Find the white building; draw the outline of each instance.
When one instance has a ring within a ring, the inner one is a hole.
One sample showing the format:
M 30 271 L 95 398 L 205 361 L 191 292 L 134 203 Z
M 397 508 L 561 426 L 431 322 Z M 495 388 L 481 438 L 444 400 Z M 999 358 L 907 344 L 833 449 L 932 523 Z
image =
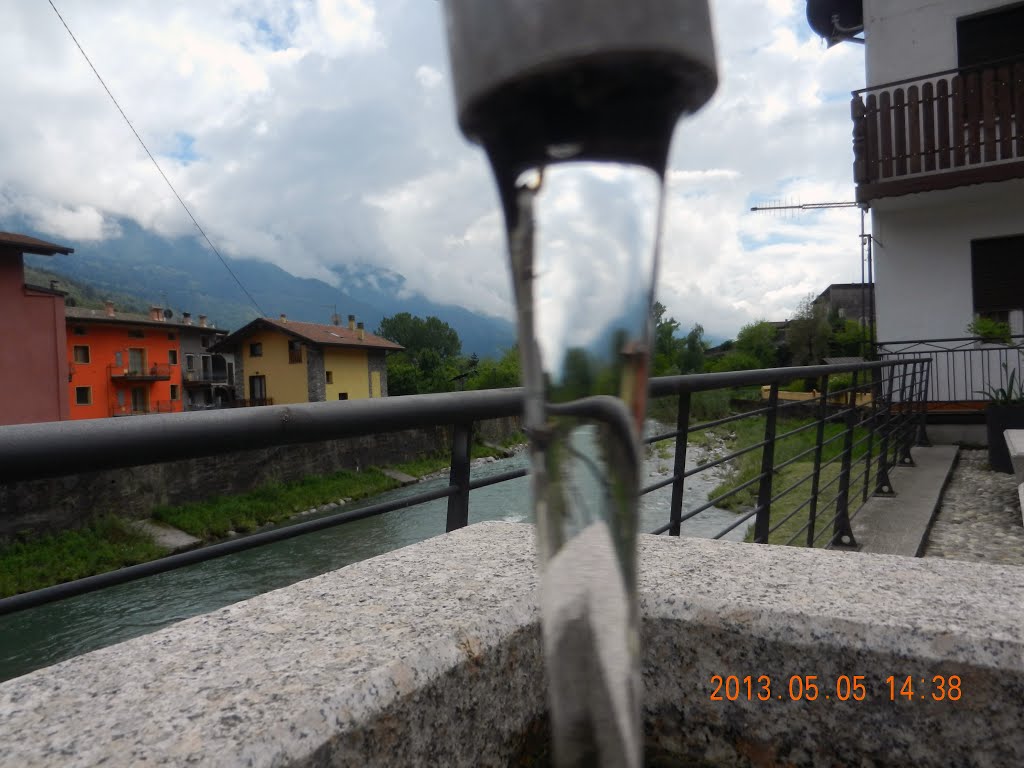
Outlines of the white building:
M 933 350 L 931 401 L 979 400 L 981 389 L 1004 378 L 1003 366 L 1021 368 L 1020 349 L 968 339 L 967 325 L 980 316 L 1009 323 L 1014 334 L 1024 334 L 1024 3 L 995 0 L 808 0 L 808 19 L 814 29 L 836 43 L 855 38 L 866 45 L 866 89 L 853 95 L 856 199 L 871 209 L 877 308 L 877 335 L 883 355 Z

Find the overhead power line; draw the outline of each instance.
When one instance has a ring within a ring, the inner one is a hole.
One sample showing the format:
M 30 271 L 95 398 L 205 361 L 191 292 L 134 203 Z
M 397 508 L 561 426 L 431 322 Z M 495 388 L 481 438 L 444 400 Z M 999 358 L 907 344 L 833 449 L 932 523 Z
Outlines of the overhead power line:
M 183 199 L 169 179 L 152 153 L 116 99 L 52 0 L 48 0 L 49 4 L 118 111 L 169 188 L 197 229 L 221 263 L 260 315 L 265 317 L 266 314 L 229 265 L 195 217 Z

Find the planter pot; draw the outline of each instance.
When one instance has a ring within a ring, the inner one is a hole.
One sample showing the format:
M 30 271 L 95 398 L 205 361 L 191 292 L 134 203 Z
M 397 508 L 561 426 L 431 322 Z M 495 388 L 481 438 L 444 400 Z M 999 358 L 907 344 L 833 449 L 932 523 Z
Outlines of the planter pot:
M 990 404 L 986 409 L 986 422 L 988 442 L 989 463 L 993 469 L 1006 473 L 1013 473 L 1013 468 L 1003 432 L 1008 429 L 1024 429 L 1024 405 L 1000 405 Z

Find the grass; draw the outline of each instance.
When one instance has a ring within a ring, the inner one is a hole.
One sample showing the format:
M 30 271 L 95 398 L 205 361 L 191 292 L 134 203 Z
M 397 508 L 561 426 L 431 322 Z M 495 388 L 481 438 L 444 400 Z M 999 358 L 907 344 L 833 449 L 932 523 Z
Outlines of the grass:
M 241 495 L 217 497 L 209 500 L 173 507 L 158 507 L 153 512 L 154 518 L 204 539 L 224 537 L 229 531 L 246 532 L 270 523 L 282 522 L 296 514 L 315 506 L 343 498 L 360 499 L 398 487 L 399 483 L 388 477 L 380 469 L 370 468 L 360 472 L 341 471 L 327 476 L 307 478 L 296 482 L 270 484 Z
M 731 495 L 717 503 L 718 507 L 739 512 L 752 509 L 756 503 L 759 482 L 740 488 L 761 474 L 762 449 L 755 449 L 733 460 L 729 475 L 710 494 L 711 499 L 731 492 Z M 792 513 L 810 496 L 812 484 L 813 451 L 789 465 L 773 472 L 773 496 L 800 483 L 772 505 L 771 519 L 774 526 Z M 835 514 L 835 506 L 824 508 L 838 493 L 838 481 L 827 485 L 838 477 L 844 442 L 842 435 L 846 426 L 841 423 L 828 423 L 825 428 L 819 493 L 824 507 L 818 510 L 817 516 L 827 521 Z M 804 430 L 776 440 L 773 465 L 778 466 L 814 448 L 817 437 L 814 418 L 791 418 L 778 420 L 776 434 L 781 435 L 806 426 Z M 731 451 L 754 445 L 764 440 L 765 418 L 760 416 L 740 420 L 712 431 L 726 439 Z M 770 536 L 769 543 L 786 544 L 808 522 L 809 505 L 798 512 Z M 868 435 L 864 428 L 857 428 L 854 433 L 853 464 L 850 472 L 855 479 L 863 470 L 863 463 L 856 463 L 866 452 L 867 442 L 857 443 Z M 863 477 L 850 484 L 851 511 L 859 506 L 858 496 L 863 490 Z M 798 539 L 794 544 L 802 545 L 804 540 Z
M 23 541 L 0 543 L 0 598 L 45 587 L 155 559 L 167 553 L 147 536 L 133 529 L 122 519 L 107 517 L 95 521 L 83 528 Z

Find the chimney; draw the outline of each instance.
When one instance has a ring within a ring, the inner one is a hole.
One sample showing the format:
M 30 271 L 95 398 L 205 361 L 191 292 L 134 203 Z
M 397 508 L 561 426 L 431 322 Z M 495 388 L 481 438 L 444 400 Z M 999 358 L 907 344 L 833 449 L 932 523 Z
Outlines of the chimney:
M 351 313 L 348 317 L 348 328 L 350 331 L 354 331 L 356 326 L 355 325 L 355 315 Z
M 162 308 L 158 306 L 150 306 L 150 319 L 158 322 L 163 321 Z
M 280 316 L 280 322 L 284 323 L 288 323 L 287 317 L 285 313 L 281 313 Z
M 204 328 L 207 327 L 207 316 L 200 314 L 198 320 L 199 326 Z
M 340 317 L 337 313 L 333 313 L 331 317 L 332 324 L 335 326 L 339 326 L 340 324 Z
M 114 302 L 110 300 L 105 300 L 104 303 L 105 309 L 105 313 L 107 317 L 114 317 L 115 313 Z
M 192 320 L 190 312 L 183 312 L 182 315 L 183 323 L 186 325 L 192 325 Z
M 358 335 L 359 340 L 361 341 L 365 339 L 364 323 L 360 321 L 357 325 Z

